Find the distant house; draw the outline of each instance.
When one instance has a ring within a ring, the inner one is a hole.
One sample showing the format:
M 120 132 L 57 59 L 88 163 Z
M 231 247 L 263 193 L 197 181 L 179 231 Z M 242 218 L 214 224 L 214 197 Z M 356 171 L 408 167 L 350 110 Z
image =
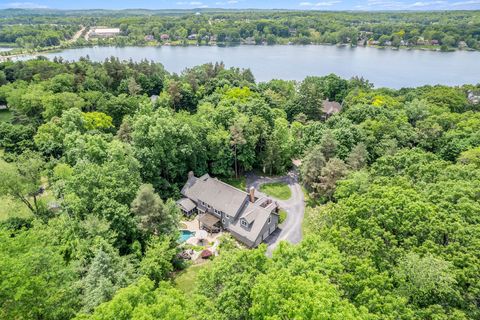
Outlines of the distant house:
M 188 40 L 196 40 L 197 38 L 197 34 L 191 34 L 187 36 Z
M 439 45 L 439 41 L 434 39 L 430 41 L 430 44 L 433 45 Z
M 92 29 L 90 33 L 90 37 L 113 37 L 119 35 L 121 31 L 119 28 L 109 28 L 97 27 Z
M 379 45 L 380 43 L 381 42 L 372 39 L 368 41 L 368 45 Z
M 467 48 L 468 46 L 466 42 L 464 41 L 459 41 L 458 46 L 458 48 L 463 49 Z
M 243 40 L 243 44 L 250 45 L 254 45 L 256 44 L 255 39 L 254 37 L 248 37 Z
M 325 120 L 334 114 L 338 113 L 340 112 L 342 108 L 341 104 L 335 101 L 330 101 L 327 99 L 322 102 L 322 105 L 323 119 L 326 119 Z
M 7 110 L 8 108 L 8 106 L 6 105 L 0 105 L 0 110 Z
M 470 90 L 468 92 L 468 97 L 467 95 L 468 101 L 472 104 L 479 104 L 480 102 L 480 91 L 476 91 Z
M 257 194 L 253 188 L 247 192 L 240 190 L 206 174 L 197 178 L 190 172 L 186 183 L 180 192 L 184 197 L 176 202 L 185 215 L 190 215 L 197 211 L 199 215 L 198 218 L 202 228 L 214 232 L 222 230 L 227 230 L 239 241 L 249 247 L 256 247 L 270 235 L 275 231 L 278 225 L 278 206 L 276 202 L 269 198 L 261 194 Z
M 167 34 L 162 34 L 160 37 L 161 40 L 164 41 L 168 41 L 170 38 L 171 37 Z
M 146 35 L 144 38 L 145 41 L 151 41 L 155 40 L 154 36 L 152 35 Z
M 423 45 L 428 44 L 427 41 L 423 40 L 425 39 L 421 37 L 417 40 L 417 45 Z

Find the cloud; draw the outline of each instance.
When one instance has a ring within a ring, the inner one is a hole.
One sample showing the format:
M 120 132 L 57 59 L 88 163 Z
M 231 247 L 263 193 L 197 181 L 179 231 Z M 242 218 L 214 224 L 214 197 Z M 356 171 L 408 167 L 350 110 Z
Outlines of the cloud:
M 239 3 L 239 1 L 235 0 L 231 0 L 227 1 L 221 1 L 215 2 L 215 5 L 234 5 Z
M 425 7 L 439 5 L 444 5 L 448 2 L 444 1 L 424 1 L 426 2 L 419 1 L 421 2 L 416 2 L 410 5 L 410 7 Z
M 325 7 L 332 6 L 341 2 L 342 1 L 326 1 L 322 2 L 318 2 L 316 3 L 308 2 L 303 2 L 299 3 L 300 6 L 315 7 Z
M 466 1 L 454 2 L 449 5 L 453 6 L 458 6 L 473 5 L 480 4 L 480 0 L 468 0 L 470 1 Z
M 37 3 L 29 2 L 13 2 L 5 4 L 7 5 L 5 6 L 9 8 L 26 9 L 35 9 L 48 8 L 46 7 L 48 6 Z

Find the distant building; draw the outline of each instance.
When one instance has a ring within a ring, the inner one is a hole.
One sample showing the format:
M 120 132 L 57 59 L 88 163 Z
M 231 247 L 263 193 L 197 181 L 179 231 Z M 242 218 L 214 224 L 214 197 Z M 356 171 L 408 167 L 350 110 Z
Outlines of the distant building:
M 464 41 L 459 41 L 458 46 L 458 48 L 463 49 L 468 47 L 467 43 Z
M 8 108 L 8 106 L 6 105 L 0 105 L 0 110 L 7 110 Z
M 154 41 L 155 39 L 153 35 L 146 35 L 144 38 L 145 41 Z
M 255 39 L 254 37 L 248 37 L 243 40 L 243 44 L 250 45 L 254 45 L 256 44 Z
M 164 41 L 168 41 L 170 38 L 171 37 L 167 34 L 162 34 L 160 37 L 161 40 Z
M 431 45 L 439 45 L 439 41 L 434 39 L 430 41 Z
M 480 91 L 476 91 L 470 90 L 468 92 L 468 101 L 472 104 L 479 104 L 480 102 Z
M 327 119 L 334 114 L 338 113 L 340 112 L 342 108 L 341 104 L 335 101 L 330 101 L 327 99 L 322 102 L 322 107 L 323 117 L 321 117 L 325 120 Z
M 113 37 L 119 35 L 121 31 L 120 30 L 119 28 L 103 28 L 97 27 L 92 29 L 90 33 L 90 37 L 95 37 L 104 38 Z
M 192 34 L 188 35 L 188 40 L 196 40 L 197 38 L 197 34 Z

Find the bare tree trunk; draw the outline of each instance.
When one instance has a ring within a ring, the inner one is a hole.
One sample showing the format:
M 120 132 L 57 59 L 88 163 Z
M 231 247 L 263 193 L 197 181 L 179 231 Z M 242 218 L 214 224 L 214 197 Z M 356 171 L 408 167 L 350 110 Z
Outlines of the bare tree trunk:
M 235 143 L 235 175 L 237 179 L 238 177 L 238 172 L 237 157 L 237 146 Z

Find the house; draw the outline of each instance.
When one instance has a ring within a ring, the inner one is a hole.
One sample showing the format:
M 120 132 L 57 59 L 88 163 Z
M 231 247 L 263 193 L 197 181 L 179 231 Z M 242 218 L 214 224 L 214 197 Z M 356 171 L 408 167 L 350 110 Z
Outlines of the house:
M 192 171 L 190 172 L 186 183 L 180 193 L 185 197 L 177 201 L 180 208 L 186 215 L 190 215 L 194 212 L 198 212 L 200 227 L 207 230 L 214 232 L 225 230 L 229 231 L 236 239 L 244 244 L 248 247 L 256 247 L 277 229 L 279 219 L 277 203 L 271 199 L 258 193 L 258 195 L 253 187 L 247 192 L 240 190 L 206 174 L 200 177 L 195 177 Z
M 113 37 L 120 34 L 120 32 L 121 32 L 119 28 L 112 28 L 96 27 L 91 30 L 90 35 L 92 37 Z
M 431 45 L 439 45 L 439 41 L 438 40 L 432 39 L 430 42 Z
M 153 35 L 146 35 L 144 38 L 145 41 L 154 41 L 155 39 Z
M 187 36 L 188 40 L 196 40 L 197 38 L 197 34 L 191 34 Z
M 242 42 L 244 43 L 242 44 L 249 45 L 254 45 L 256 44 L 255 39 L 254 37 L 249 37 L 245 38 Z
M 458 48 L 463 49 L 467 48 L 468 46 L 466 42 L 464 41 L 459 41 L 458 46 Z
M 340 112 L 342 108 L 341 104 L 335 101 L 330 101 L 327 99 L 322 102 L 322 106 L 323 118 L 325 120 L 328 118 L 332 115 Z
M 170 38 L 171 37 L 167 34 L 162 34 L 160 37 L 161 40 L 164 41 L 168 41 Z
M 470 90 L 468 92 L 468 97 L 467 95 L 468 101 L 472 104 L 480 104 L 480 91 L 476 91 Z

